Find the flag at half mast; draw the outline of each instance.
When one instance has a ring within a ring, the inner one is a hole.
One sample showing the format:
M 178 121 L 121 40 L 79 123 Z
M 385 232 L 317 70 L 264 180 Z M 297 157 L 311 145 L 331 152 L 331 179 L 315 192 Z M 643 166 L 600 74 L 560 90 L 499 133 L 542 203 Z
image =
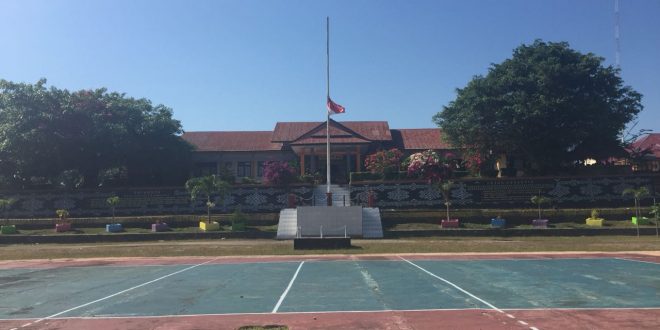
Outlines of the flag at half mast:
M 342 106 L 336 103 L 328 96 L 327 99 L 327 104 L 328 112 L 330 115 L 335 114 L 345 113 L 345 108 Z

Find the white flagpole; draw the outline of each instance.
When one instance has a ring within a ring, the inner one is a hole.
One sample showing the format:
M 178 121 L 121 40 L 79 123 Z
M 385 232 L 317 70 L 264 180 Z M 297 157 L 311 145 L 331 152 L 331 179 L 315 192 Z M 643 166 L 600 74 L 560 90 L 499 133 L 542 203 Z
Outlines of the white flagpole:
M 326 108 L 327 112 L 326 129 L 326 159 L 327 189 L 327 193 L 330 193 L 331 176 L 331 172 L 330 149 L 330 137 L 329 130 L 330 110 Z M 330 95 L 330 74 L 329 51 L 329 17 L 326 17 L 326 37 L 327 73 L 327 96 L 326 103 L 328 102 Z

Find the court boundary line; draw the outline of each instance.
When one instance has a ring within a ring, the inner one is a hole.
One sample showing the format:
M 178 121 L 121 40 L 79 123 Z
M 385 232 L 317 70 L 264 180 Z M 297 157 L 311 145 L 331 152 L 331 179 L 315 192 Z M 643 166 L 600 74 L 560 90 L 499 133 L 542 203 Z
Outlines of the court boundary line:
M 288 284 L 288 285 L 280 297 L 278 301 L 273 309 L 271 313 L 276 313 L 290 290 L 300 271 L 305 261 L 301 261 L 296 271 Z
M 132 287 L 115 293 L 99 299 L 77 306 L 52 315 L 35 320 L 33 323 L 39 323 L 45 320 L 50 319 L 69 312 L 75 310 L 109 299 L 116 296 L 153 283 L 189 270 L 196 268 L 200 266 L 205 265 L 219 258 L 215 258 L 177 271 L 160 277 L 155 279 Z
M 176 315 L 172 314 L 164 315 L 145 315 L 123 316 L 85 316 L 55 317 L 48 319 L 50 320 L 87 319 L 138 319 L 161 318 L 196 317 L 215 316 L 230 316 L 253 315 L 272 315 L 272 312 L 251 312 L 247 313 L 221 313 L 199 314 L 184 314 Z M 489 308 L 450 308 L 446 309 L 412 309 L 394 310 L 390 309 L 384 310 L 362 310 L 344 311 L 340 310 L 332 311 L 312 311 L 290 312 L 278 312 L 279 315 L 298 314 L 320 314 L 343 313 L 377 313 L 400 312 L 435 312 L 478 311 L 496 311 Z M 660 310 L 660 307 L 638 307 L 640 308 L 628 307 L 617 308 L 611 307 L 603 308 L 505 308 L 501 311 L 551 311 L 556 310 L 563 311 L 578 310 L 576 311 L 589 310 Z M 30 321 L 37 318 L 17 318 L 15 319 L 0 319 L 0 322 L 9 321 Z

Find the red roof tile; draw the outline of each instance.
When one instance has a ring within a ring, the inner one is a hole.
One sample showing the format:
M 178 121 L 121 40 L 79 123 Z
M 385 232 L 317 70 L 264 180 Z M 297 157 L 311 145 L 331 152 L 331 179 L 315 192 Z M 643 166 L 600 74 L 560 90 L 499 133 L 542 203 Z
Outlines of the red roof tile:
M 442 139 L 441 129 L 437 128 L 431 128 L 425 129 L 392 129 L 391 131 L 395 144 L 406 150 L 417 150 L 440 149 L 452 149 L 451 145 Z
M 275 143 L 271 142 L 272 131 L 242 131 L 238 132 L 226 131 L 215 131 L 213 132 L 187 132 L 182 135 L 182 138 L 191 144 L 196 147 L 196 151 L 279 151 L 282 147 L 282 143 Z
M 652 153 L 655 158 L 660 158 L 660 133 L 650 133 L 640 138 L 631 145 L 635 148 L 644 149 L 649 149 Z
M 343 122 L 335 122 L 345 127 L 368 140 L 373 141 L 388 141 L 392 139 L 387 121 L 347 121 Z M 278 122 L 273 133 L 272 140 L 279 142 L 291 142 L 296 140 L 313 130 L 325 124 L 325 122 Z M 334 130 L 331 128 L 331 135 Z M 325 130 L 323 126 L 324 135 Z M 333 126 L 331 121 L 331 126 Z

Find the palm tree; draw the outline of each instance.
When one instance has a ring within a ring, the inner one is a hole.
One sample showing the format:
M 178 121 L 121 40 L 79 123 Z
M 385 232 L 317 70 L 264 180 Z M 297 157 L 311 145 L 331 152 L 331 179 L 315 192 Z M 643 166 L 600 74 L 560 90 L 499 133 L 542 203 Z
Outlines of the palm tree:
M 191 196 L 191 200 L 197 199 L 200 195 L 206 197 L 207 215 L 207 222 L 211 224 L 210 209 L 216 205 L 211 200 L 211 195 L 215 194 L 219 195 L 218 199 L 223 200 L 230 189 L 230 185 L 215 175 L 211 175 L 207 176 L 194 178 L 189 179 L 184 185 Z
M 454 184 L 454 182 L 450 180 L 440 184 L 440 189 L 443 196 L 445 207 L 446 205 L 446 211 L 447 221 L 451 220 L 450 219 L 450 215 L 449 213 L 451 202 L 451 190 Z
M 658 218 L 660 214 L 660 204 L 656 203 L 655 198 L 654 199 L 653 204 L 651 207 L 651 209 L 650 214 L 654 215 L 655 219 L 656 233 L 657 238 L 659 235 L 659 229 L 658 224 L 659 220 Z
M 639 236 L 639 222 L 641 221 L 640 212 L 640 200 L 645 197 L 649 195 L 649 189 L 644 186 L 636 188 L 627 188 L 622 192 L 622 196 L 631 195 L 633 196 L 635 205 L 635 215 L 637 220 L 636 222 L 637 236 Z
M 542 215 L 541 211 L 541 207 L 543 204 L 547 204 L 551 202 L 551 199 L 547 197 L 541 195 L 540 189 L 538 195 L 536 195 L 532 196 L 530 200 L 534 204 L 538 206 L 538 215 L 539 213 L 538 219 L 541 219 Z
M 111 207 L 113 223 L 115 222 L 115 209 L 118 204 L 119 204 L 120 200 L 121 199 L 117 196 L 113 196 L 106 199 L 107 204 Z

